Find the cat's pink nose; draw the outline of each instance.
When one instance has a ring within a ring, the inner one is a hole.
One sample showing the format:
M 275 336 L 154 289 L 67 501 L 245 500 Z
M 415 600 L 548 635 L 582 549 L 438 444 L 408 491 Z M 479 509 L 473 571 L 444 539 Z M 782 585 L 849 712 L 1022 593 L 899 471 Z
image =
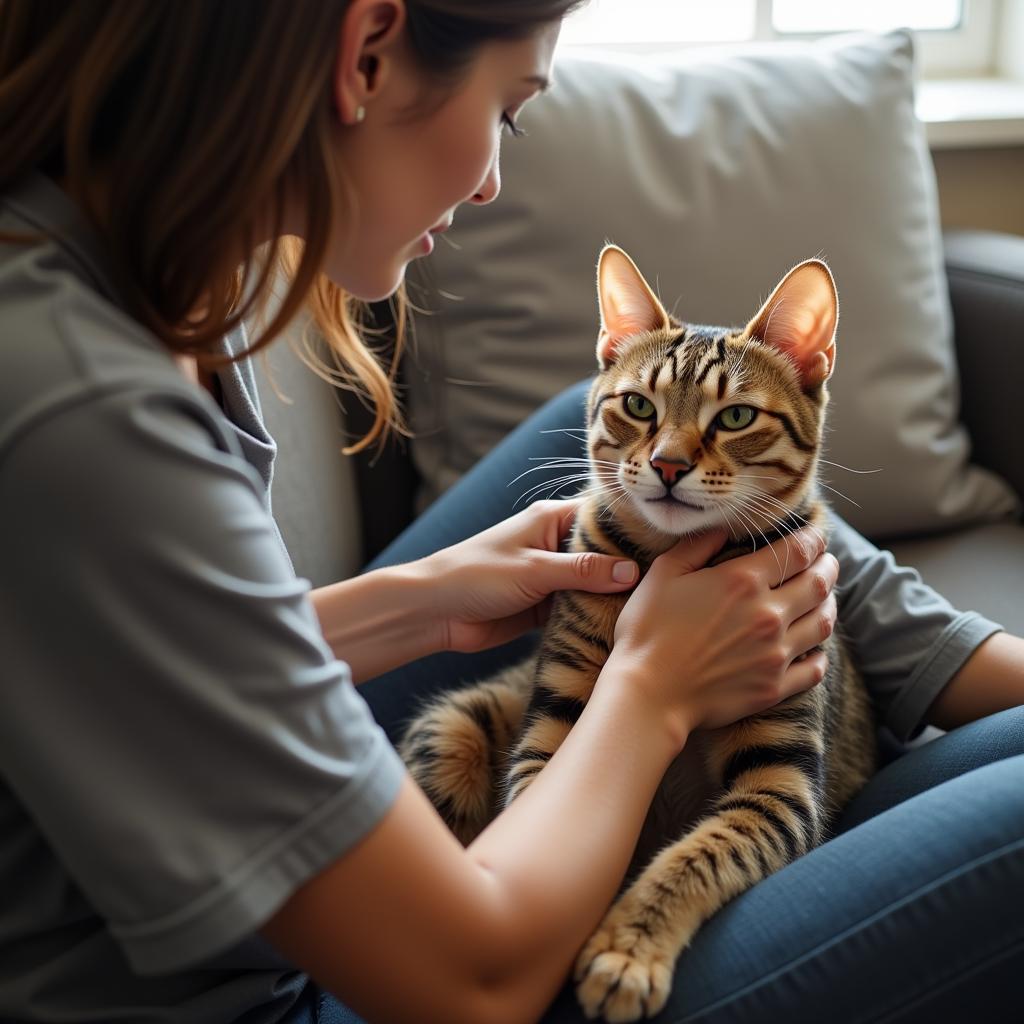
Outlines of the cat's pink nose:
M 693 463 L 685 460 L 680 461 L 664 458 L 652 457 L 650 463 L 665 484 L 671 488 L 679 479 L 693 468 Z

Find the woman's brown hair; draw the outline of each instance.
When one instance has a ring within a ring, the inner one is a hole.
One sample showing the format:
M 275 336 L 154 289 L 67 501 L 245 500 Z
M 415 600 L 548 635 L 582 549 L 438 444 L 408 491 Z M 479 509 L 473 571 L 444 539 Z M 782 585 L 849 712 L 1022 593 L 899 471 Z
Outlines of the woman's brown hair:
M 401 423 L 393 388 L 405 321 L 405 305 L 400 293 L 396 305 L 397 340 L 386 368 L 359 335 L 359 305 L 320 273 L 335 212 L 347 199 L 339 186 L 331 142 L 335 119 L 330 77 L 346 0 L 0 0 L 0 193 L 33 168 L 58 176 L 102 236 L 125 309 L 175 353 L 195 355 L 206 368 L 223 365 L 227 358 L 216 354 L 223 336 L 269 308 L 278 266 L 284 269 L 287 286 L 260 336 L 239 359 L 269 345 L 305 306 L 328 344 L 334 367 L 319 360 L 310 346 L 300 354 L 318 375 L 356 391 L 374 407 L 375 422 L 364 438 L 346 451 L 359 451 Z M 485 42 L 521 38 L 579 6 L 581 0 L 406 0 L 406 29 L 419 64 L 442 85 L 451 86 Z M 287 195 L 304 196 L 307 220 L 304 241 L 280 237 Z M 88 186 L 102 175 L 116 201 L 102 212 Z M 270 210 L 275 228 L 272 241 L 258 248 L 254 231 Z

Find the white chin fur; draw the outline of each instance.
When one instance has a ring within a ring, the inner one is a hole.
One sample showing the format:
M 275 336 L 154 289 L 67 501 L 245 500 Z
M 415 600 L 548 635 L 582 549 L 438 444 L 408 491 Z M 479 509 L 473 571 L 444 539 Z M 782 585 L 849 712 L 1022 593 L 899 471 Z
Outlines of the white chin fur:
M 646 501 L 639 498 L 634 498 L 635 505 L 647 521 L 656 528 L 666 533 L 680 536 L 701 531 L 724 524 L 724 519 L 720 512 L 713 507 L 701 510 L 692 508 L 676 503 Z

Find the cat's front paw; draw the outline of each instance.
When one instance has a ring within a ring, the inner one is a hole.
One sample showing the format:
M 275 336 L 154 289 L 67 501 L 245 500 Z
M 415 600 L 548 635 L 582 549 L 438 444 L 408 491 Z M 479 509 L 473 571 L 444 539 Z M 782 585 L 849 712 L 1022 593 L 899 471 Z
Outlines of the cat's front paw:
M 578 956 L 574 974 L 579 1001 L 588 1019 L 602 1017 L 610 1024 L 640 1020 L 644 1016 L 653 1016 L 664 1007 L 671 989 L 674 958 L 658 948 L 645 931 L 620 919 L 614 909 Z

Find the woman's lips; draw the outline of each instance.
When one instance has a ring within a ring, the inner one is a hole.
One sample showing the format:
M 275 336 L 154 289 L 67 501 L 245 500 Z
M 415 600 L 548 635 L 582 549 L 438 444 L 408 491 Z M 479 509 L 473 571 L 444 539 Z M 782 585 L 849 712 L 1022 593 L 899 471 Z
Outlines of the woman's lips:
M 422 253 L 426 255 L 433 251 L 434 245 L 434 236 L 444 233 L 449 230 L 452 225 L 452 220 L 448 219 L 439 223 L 428 229 L 421 238 L 419 242 Z

